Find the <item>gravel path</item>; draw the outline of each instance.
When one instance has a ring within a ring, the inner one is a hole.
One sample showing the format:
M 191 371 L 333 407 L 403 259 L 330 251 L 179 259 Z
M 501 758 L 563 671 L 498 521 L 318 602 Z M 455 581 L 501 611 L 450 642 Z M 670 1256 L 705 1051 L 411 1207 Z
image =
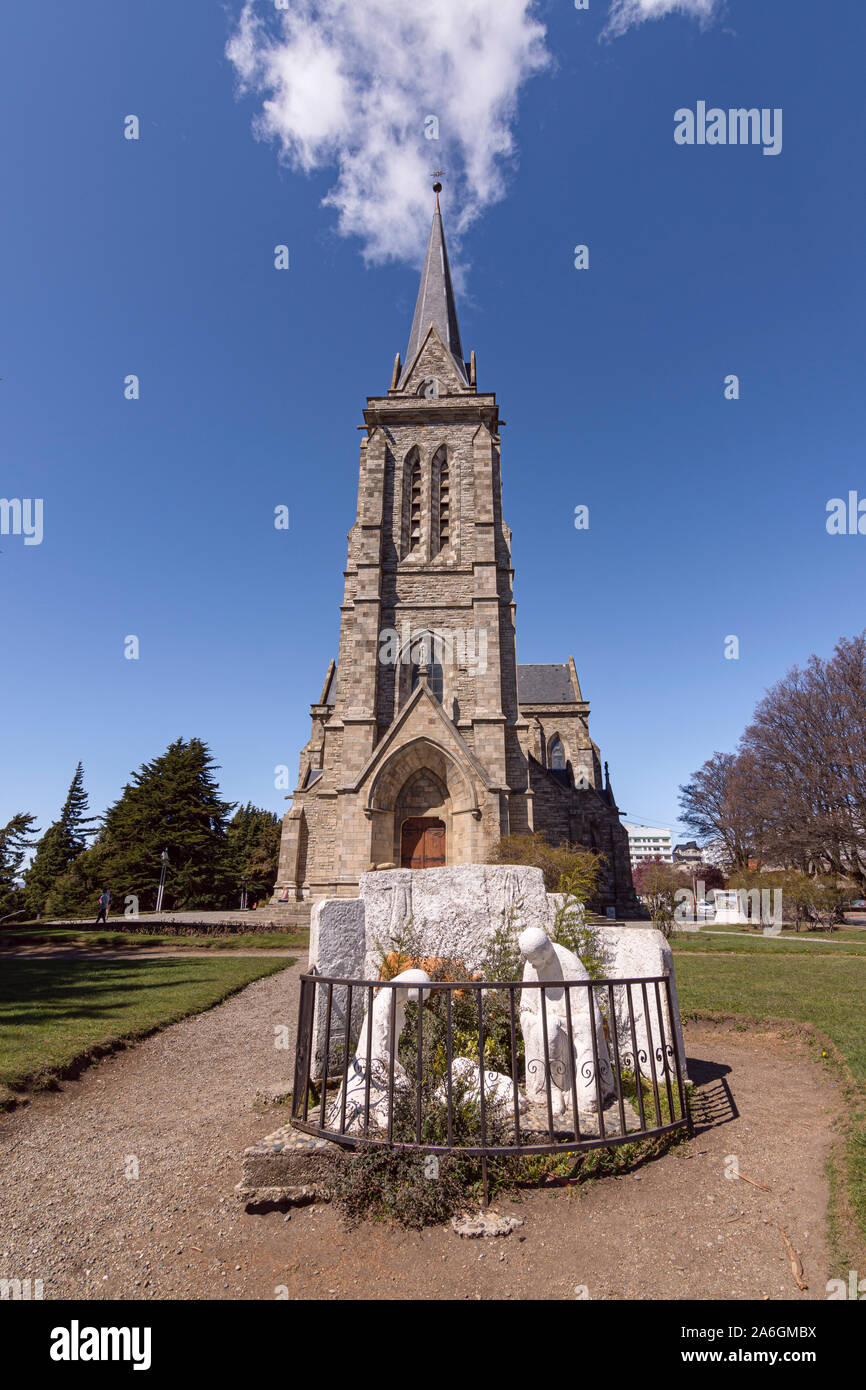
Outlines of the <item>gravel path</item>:
M 708 1125 L 689 1144 L 632 1174 L 575 1189 L 537 1192 L 503 1210 L 524 1217 L 523 1228 L 503 1241 L 462 1241 L 447 1228 L 413 1234 L 371 1222 L 347 1232 L 336 1208 L 316 1206 L 291 1213 L 248 1214 L 233 1192 L 244 1147 L 278 1126 L 284 1113 L 256 1102 L 256 1087 L 290 1078 L 299 965 L 250 986 L 215 1009 L 173 1026 L 0 1119 L 0 1277 L 43 1279 L 45 1298 L 385 1298 L 571 1298 L 584 1287 L 592 1299 L 823 1298 L 829 1271 L 824 1232 L 827 1191 L 824 1167 L 840 1102 L 825 1074 L 797 1044 L 770 1033 L 755 1036 L 708 1025 L 685 1030 L 690 1072 L 707 1098 Z M 802 1259 L 808 1291 L 796 1289 L 779 1224 Z M 745 1175 L 770 1188 L 770 1192 L 724 1176 L 735 1154 Z M 275 1047 L 275 1029 L 282 1027 L 288 1050 Z
M 251 985 L 216 1008 L 183 1021 L 84 1072 L 78 1081 L 62 1082 L 62 1091 L 37 1095 L 29 1105 L 0 1116 L 0 1277 L 43 1279 L 45 1297 L 244 1297 L 248 1282 L 235 1270 L 245 1238 L 243 1209 L 231 1191 L 238 1180 L 242 1149 L 266 1130 L 273 1115 L 254 1101 L 257 1086 L 291 1078 L 297 1002 L 294 983 L 303 966 L 299 964 Z M 279 1039 L 291 1050 L 274 1046 L 278 1026 L 288 1029 Z

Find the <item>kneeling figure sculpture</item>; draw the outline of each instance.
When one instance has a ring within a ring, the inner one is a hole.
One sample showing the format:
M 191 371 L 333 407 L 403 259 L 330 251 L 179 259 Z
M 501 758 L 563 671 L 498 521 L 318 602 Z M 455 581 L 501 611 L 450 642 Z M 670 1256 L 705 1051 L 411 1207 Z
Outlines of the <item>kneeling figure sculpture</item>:
M 606 1104 L 614 1094 L 614 1083 L 600 1011 L 591 988 L 571 989 L 553 984 L 521 990 L 520 1019 L 525 1046 L 526 1098 L 532 1104 L 546 1104 L 549 1078 L 552 1113 L 559 1117 L 570 1109 L 573 1085 L 578 1097 L 578 1109 L 593 1113 Z M 552 941 L 541 928 L 529 928 L 519 936 L 519 948 L 525 959 L 523 982 L 590 981 L 587 970 L 574 952 Z M 569 1011 L 571 1027 L 571 1044 L 569 1040 Z

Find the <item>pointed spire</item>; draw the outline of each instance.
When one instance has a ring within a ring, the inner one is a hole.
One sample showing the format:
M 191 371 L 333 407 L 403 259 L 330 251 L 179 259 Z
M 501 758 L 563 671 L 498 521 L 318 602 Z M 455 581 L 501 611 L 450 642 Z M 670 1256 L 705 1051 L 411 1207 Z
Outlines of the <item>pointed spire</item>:
M 446 246 L 442 218 L 439 206 L 439 194 L 442 185 L 437 182 L 433 186 L 436 199 L 433 218 L 410 336 L 405 358 L 404 377 L 419 349 L 431 325 L 435 325 L 441 339 L 450 352 L 463 380 L 467 380 Z
M 616 808 L 616 803 L 612 787 L 609 770 L 608 762 L 605 760 L 604 767 L 605 784 L 604 793 L 606 798 L 611 806 Z

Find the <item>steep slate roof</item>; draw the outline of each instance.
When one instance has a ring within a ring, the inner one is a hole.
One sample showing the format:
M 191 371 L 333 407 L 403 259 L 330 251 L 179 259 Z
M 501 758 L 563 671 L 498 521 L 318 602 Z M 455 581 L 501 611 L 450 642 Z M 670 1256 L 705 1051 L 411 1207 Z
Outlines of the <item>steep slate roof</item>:
M 431 325 L 435 325 L 443 344 L 449 349 L 463 380 L 467 380 L 443 227 L 437 196 L 436 203 L 406 356 L 403 377 L 405 377 Z
M 554 704 L 577 703 L 567 664 L 517 665 L 518 691 L 518 700 L 520 704 Z

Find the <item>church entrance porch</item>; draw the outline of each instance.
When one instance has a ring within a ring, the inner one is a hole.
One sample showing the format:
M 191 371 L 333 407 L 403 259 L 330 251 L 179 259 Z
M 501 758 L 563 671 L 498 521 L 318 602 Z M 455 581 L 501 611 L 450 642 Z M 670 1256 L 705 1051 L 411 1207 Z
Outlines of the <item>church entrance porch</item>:
M 434 817 L 412 817 L 403 822 L 401 832 L 401 867 L 415 869 L 441 867 L 445 866 L 446 827 L 442 821 Z

